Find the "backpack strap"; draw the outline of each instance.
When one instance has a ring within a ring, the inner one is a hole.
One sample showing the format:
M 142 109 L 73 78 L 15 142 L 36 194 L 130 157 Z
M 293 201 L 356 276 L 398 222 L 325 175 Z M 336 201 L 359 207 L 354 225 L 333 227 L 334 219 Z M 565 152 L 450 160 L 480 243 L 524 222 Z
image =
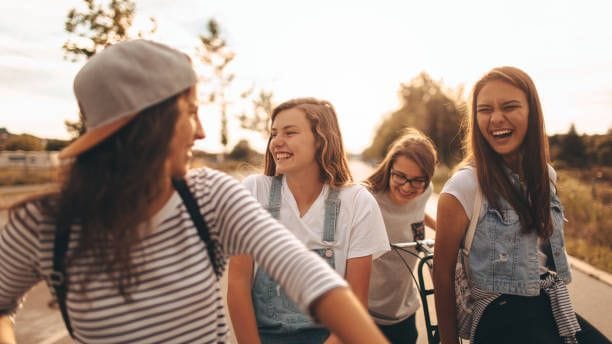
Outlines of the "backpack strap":
M 53 264 L 49 282 L 54 290 L 56 298 L 61 314 L 70 337 L 74 338 L 73 331 L 67 309 L 66 300 L 67 291 L 65 257 L 68 247 L 70 235 L 70 226 L 61 226 L 59 223 L 56 227 L 53 250 Z
M 208 227 L 200 211 L 196 201 L 191 192 L 185 180 L 183 179 L 173 179 L 172 183 L 174 187 L 179 194 L 185 205 L 196 228 L 201 239 L 205 244 L 209 259 L 213 267 L 217 279 L 219 279 L 222 273 L 215 251 L 215 246 L 211 239 Z
M 472 213 L 472 214 L 468 228 L 464 239 L 463 248 L 462 248 L 466 256 L 468 256 L 470 252 L 473 239 L 475 234 L 476 226 L 478 222 L 483 201 L 483 195 L 478 185 L 477 186 Z
M 56 227 L 53 251 L 53 265 L 49 283 L 54 289 L 58 305 L 67 330 L 70 336 L 74 339 L 73 330 L 67 308 L 66 299 L 67 293 L 65 257 L 67 252 L 70 236 L 70 226 L 61 226 L 59 223 Z M 196 228 L 201 239 L 205 244 L 209 259 L 213 267 L 217 280 L 221 274 L 219 263 L 216 258 L 213 242 L 210 238 L 208 227 L 201 213 L 199 212 L 197 203 L 189 189 L 184 179 L 177 179 L 172 181 L 173 186 L 179 194 L 185 205 Z

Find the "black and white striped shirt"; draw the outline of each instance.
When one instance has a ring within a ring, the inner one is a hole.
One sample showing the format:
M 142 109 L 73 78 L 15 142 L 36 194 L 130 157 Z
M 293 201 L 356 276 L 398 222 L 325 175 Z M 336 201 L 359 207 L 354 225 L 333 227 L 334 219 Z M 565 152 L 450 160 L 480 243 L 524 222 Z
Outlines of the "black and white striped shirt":
M 225 317 L 220 287 L 209 260 L 206 249 L 198 234 L 180 197 L 175 193 L 167 203 L 151 220 L 154 229 L 131 251 L 140 284 L 130 291 L 133 301 L 127 303 L 106 275 L 97 276 L 81 290 L 79 281 L 92 263 L 82 258 L 67 267 L 70 290 L 67 296 L 67 304 L 76 340 L 86 343 L 210 343 L 227 341 L 228 328 Z M 306 248 L 269 215 L 249 193 L 232 178 L 220 172 L 208 169 L 199 169 L 190 171 L 187 179 L 190 188 L 210 229 L 211 239 L 218 244 L 220 265 L 224 266 L 228 255 L 245 253 L 252 255 L 259 265 L 278 281 L 304 311 L 319 296 L 332 289 L 346 284 L 326 263 Z M 55 225 L 53 219 L 43 216 L 37 202 L 30 202 L 12 211 L 8 224 L 0 234 L 0 314 L 13 314 L 18 307 L 20 300 L 31 287 L 41 280 L 48 280 L 52 267 L 52 251 Z M 73 225 L 69 252 L 75 247 L 79 233 L 79 225 Z

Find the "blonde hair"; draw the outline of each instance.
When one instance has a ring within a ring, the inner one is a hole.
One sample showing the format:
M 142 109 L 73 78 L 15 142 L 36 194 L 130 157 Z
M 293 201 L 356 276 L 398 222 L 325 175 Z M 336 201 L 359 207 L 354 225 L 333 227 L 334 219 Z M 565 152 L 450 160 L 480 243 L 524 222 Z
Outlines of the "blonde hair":
M 315 158 L 319 166 L 320 176 L 321 181 L 335 187 L 339 187 L 347 184 L 354 180 L 348 167 L 348 162 L 343 144 L 342 136 L 340 131 L 336 114 L 334 108 L 328 101 L 320 100 L 313 98 L 299 98 L 287 101 L 281 104 L 274 109 L 271 116 L 271 123 L 275 121 L 276 116 L 282 111 L 294 108 L 300 110 L 305 114 L 311 125 L 311 129 L 315 138 L 316 146 L 316 151 Z M 270 176 L 276 175 L 276 165 L 272 155 L 268 148 L 265 153 L 264 164 L 264 174 Z M 270 135 L 267 146 L 269 148 L 272 137 Z

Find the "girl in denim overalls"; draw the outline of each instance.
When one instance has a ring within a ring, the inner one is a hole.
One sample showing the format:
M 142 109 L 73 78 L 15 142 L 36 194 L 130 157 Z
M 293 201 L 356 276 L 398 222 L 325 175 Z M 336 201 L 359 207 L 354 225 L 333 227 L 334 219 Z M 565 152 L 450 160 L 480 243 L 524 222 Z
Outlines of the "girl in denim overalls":
M 430 139 L 421 132 L 413 128 L 407 128 L 403 134 L 393 142 L 383 160 L 365 182 L 380 206 L 390 243 L 406 242 L 425 239 L 425 225 L 435 230 L 436 226 L 435 220 L 425 213 L 426 204 L 432 193 L 433 186 L 431 182 L 437 161 L 436 149 Z M 416 343 L 418 335 L 415 316 L 420 304 L 418 292 L 412 279 L 401 273 L 409 263 L 411 269 L 416 268 L 416 256 L 397 250 L 385 253 L 373 263 L 369 297 L 369 312 L 383 333 L 391 343 L 412 344 Z
M 368 287 L 373 256 L 383 253 L 389 248 L 383 220 L 375 200 L 364 186 L 351 184 L 352 179 L 346 158 L 336 116 L 332 106 L 328 102 L 307 98 L 288 101 L 275 108 L 272 114 L 272 127 L 265 158 L 265 175 L 248 176 L 243 183 L 263 205 L 304 243 L 329 263 L 341 276 L 345 277 L 360 301 L 367 307 Z M 335 342 L 336 338 L 301 312 L 286 296 L 282 288 L 272 281 L 263 270 L 256 267 L 249 256 L 232 257 L 229 270 L 228 303 L 236 337 L 240 343 L 312 343 Z
M 442 343 L 457 343 L 454 278 L 457 254 L 470 220 L 478 221 L 468 259 L 468 274 L 474 303 L 472 316 L 471 343 L 550 343 L 575 342 L 575 334 L 579 327 L 568 296 L 566 284 L 571 279 L 563 237 L 563 210 L 554 186 L 555 174 L 549 163 L 547 136 L 544 129 L 542 109 L 534 83 L 526 73 L 514 67 L 500 67 L 492 70 L 477 82 L 472 93 L 472 107 L 466 140 L 467 156 L 462 169 L 458 170 L 445 185 L 438 201 L 437 230 L 434 263 L 434 277 L 436 308 Z M 470 219 L 474 206 L 480 206 L 478 219 Z M 482 204 L 474 203 L 476 192 L 483 192 Z

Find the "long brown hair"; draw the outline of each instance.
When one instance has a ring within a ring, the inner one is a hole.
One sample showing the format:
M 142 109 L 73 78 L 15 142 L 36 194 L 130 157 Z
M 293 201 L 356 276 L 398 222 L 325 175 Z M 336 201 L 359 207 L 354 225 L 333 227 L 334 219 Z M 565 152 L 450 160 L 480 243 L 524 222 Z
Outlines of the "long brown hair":
M 374 171 L 363 183 L 373 192 L 385 192 L 389 190 L 389 184 L 391 169 L 395 161 L 400 157 L 404 157 L 413 160 L 425 174 L 429 182 L 433 176 L 437 162 L 437 152 L 435 146 L 429 137 L 428 137 L 420 131 L 414 128 L 406 128 L 401 136 L 396 139 L 390 146 L 384 159 L 378 165 Z
M 111 276 L 121 295 L 129 299 L 129 289 L 138 283 L 130 255 L 131 250 L 141 239 L 141 231 L 137 229 L 143 224 L 148 224 L 150 203 L 160 194 L 164 185 L 161 181 L 166 177 L 165 165 L 179 112 L 177 104 L 178 98 L 185 95 L 185 91 L 144 110 L 131 122 L 103 142 L 78 156 L 68 167 L 56 204 L 52 209 L 59 230 L 67 230 L 74 222 L 81 226 L 77 248 L 66 257 L 69 264 L 79 258 L 86 257 L 93 259 L 92 269 L 81 281 L 83 285 L 97 274 L 103 273 Z
M 480 187 L 488 201 L 494 208 L 500 210 L 500 197 L 506 200 L 519 215 L 523 233 L 530 233 L 534 231 L 542 238 L 548 238 L 552 232 L 550 213 L 550 181 L 548 171 L 549 153 L 548 142 L 545 130 L 542 110 L 538 94 L 534 83 L 527 73 L 515 67 L 504 66 L 493 69 L 483 76 L 474 86 L 471 97 L 471 108 L 465 146 L 467 153 L 465 162 L 475 166 Z M 502 157 L 493 150 L 487 142 L 478 128 L 476 113 L 477 97 L 484 86 L 489 82 L 495 80 L 503 81 L 523 91 L 526 96 L 528 104 L 528 125 L 525 137 L 519 149 L 519 175 L 523 176 L 525 190 L 521 190 L 512 184 L 504 168 L 505 164 Z
M 329 102 L 312 98 L 299 98 L 287 101 L 281 104 L 274 109 L 271 116 L 271 123 L 275 120 L 276 116 L 282 111 L 294 108 L 301 110 L 304 113 L 311 124 L 311 129 L 314 136 L 317 147 L 315 157 L 319 166 L 320 174 L 320 180 L 332 186 L 338 187 L 346 184 L 352 182 L 353 178 L 348 166 L 348 161 L 345 152 L 337 118 L 334 108 Z M 264 174 L 270 176 L 276 175 L 276 165 L 269 148 L 272 137 L 270 135 L 268 142 L 264 160 Z

